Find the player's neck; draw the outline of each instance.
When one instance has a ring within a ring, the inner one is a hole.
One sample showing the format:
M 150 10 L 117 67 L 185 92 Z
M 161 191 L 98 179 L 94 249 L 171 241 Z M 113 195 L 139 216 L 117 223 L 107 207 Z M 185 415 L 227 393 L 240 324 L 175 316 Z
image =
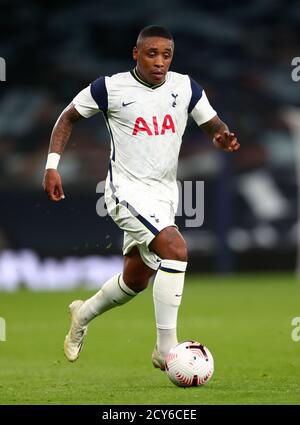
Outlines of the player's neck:
M 166 80 L 164 79 L 161 83 L 157 84 L 152 84 L 146 81 L 138 72 L 136 68 L 134 68 L 131 72 L 132 75 L 137 81 L 146 86 L 153 89 L 159 87 L 164 84 Z

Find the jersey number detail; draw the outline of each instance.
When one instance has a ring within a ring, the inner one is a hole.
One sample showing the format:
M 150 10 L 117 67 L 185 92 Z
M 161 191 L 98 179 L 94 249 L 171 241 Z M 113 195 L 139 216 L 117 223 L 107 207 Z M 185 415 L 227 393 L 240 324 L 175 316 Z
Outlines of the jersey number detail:
M 173 120 L 171 116 L 171 115 L 167 114 L 164 118 L 160 131 L 159 128 L 157 118 L 158 117 L 154 116 L 152 118 L 153 128 L 153 132 L 143 117 L 138 117 L 135 122 L 134 129 L 132 135 L 136 135 L 140 132 L 145 132 L 150 136 L 164 135 L 167 130 L 171 130 L 173 134 L 174 132 L 175 134 L 175 128 Z

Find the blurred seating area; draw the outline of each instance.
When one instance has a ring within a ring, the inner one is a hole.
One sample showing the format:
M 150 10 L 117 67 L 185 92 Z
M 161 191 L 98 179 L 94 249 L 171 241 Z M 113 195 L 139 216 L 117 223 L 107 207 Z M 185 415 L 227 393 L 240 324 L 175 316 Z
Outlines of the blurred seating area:
M 291 79 L 291 58 L 300 55 L 300 1 L 271 0 L 244 2 L 233 1 L 155 0 L 150 2 L 109 0 L 21 2 L 14 0 L 1 0 L 0 56 L 5 58 L 7 66 L 7 82 L 0 82 L 0 173 L 1 197 L 0 248 L 30 248 L 45 255 L 47 250 L 38 239 L 23 236 L 33 234 L 36 222 L 39 229 L 45 221 L 48 207 L 42 207 L 43 215 L 36 214 L 34 223 L 30 222 L 30 213 L 24 211 L 23 206 L 30 209 L 28 202 L 18 206 L 18 199 L 31 199 L 36 212 L 36 205 L 46 205 L 41 186 L 51 130 L 59 114 L 79 91 L 100 75 L 109 75 L 134 68 L 131 52 L 139 30 L 149 24 L 165 25 L 173 33 L 175 40 L 175 55 L 172 69 L 190 75 L 203 86 L 219 115 L 238 136 L 242 148 L 239 153 L 231 156 L 218 152 L 191 120 L 184 137 L 178 173 L 179 180 L 205 180 L 205 224 L 199 229 L 185 228 L 184 218 L 178 218 L 193 254 L 216 258 L 213 268 L 225 271 L 239 268 L 231 253 L 241 256 L 253 252 L 287 252 L 285 267 L 291 267 L 290 257 L 295 253 L 297 216 L 297 186 L 295 166 L 295 141 L 282 113 L 286 106 L 300 107 L 300 84 Z M 79 201 L 69 210 L 70 216 L 80 210 L 81 225 L 88 228 L 91 222 L 86 220 L 82 198 L 94 206 L 97 199 L 95 185 L 106 177 L 109 154 L 109 138 L 103 118 L 101 114 L 77 124 L 60 166 L 67 198 L 73 196 Z M 65 214 L 65 246 L 58 252 L 62 255 L 68 251 L 68 235 L 74 230 L 67 226 L 69 214 Z M 117 253 L 121 244 L 119 235 L 114 246 Z M 55 242 L 47 244 L 52 255 L 55 250 Z M 51 230 L 44 229 L 44 241 Z M 97 252 L 96 244 L 88 252 Z M 239 267 L 247 269 L 247 260 Z M 78 240 L 82 247 L 86 240 Z

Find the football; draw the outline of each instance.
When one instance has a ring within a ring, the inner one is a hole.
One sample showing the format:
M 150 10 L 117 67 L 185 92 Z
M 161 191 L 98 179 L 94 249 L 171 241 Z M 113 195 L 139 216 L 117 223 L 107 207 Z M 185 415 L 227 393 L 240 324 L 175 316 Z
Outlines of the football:
M 211 353 L 207 347 L 196 341 L 185 341 L 178 344 L 170 350 L 167 356 L 165 365 L 167 374 L 170 379 L 175 385 L 183 387 L 198 386 L 203 385 L 211 379 L 214 371 L 214 361 Z

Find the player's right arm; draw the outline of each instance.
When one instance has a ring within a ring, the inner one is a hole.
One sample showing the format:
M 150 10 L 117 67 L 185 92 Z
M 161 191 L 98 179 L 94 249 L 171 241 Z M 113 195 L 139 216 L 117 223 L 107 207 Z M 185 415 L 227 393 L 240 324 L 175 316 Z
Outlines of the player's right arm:
M 63 111 L 57 120 L 53 128 L 50 141 L 48 157 L 49 159 L 49 154 L 57 154 L 50 156 L 50 163 L 48 159 L 44 177 L 43 186 L 45 191 L 51 201 L 57 202 L 65 198 L 62 186 L 61 178 L 54 164 L 52 169 L 51 166 L 51 160 L 58 158 L 58 159 L 63 152 L 72 132 L 73 124 L 84 117 L 75 109 L 73 102 L 71 102 Z
M 51 136 L 48 157 L 43 184 L 44 189 L 51 201 L 57 202 L 65 198 L 63 190 L 60 176 L 57 170 L 57 165 L 72 132 L 73 124 L 82 118 L 89 118 L 101 111 L 107 111 L 107 91 L 105 83 L 105 77 L 100 77 L 94 81 L 87 87 L 77 94 L 71 103 L 67 106 L 59 117 L 54 126 Z

